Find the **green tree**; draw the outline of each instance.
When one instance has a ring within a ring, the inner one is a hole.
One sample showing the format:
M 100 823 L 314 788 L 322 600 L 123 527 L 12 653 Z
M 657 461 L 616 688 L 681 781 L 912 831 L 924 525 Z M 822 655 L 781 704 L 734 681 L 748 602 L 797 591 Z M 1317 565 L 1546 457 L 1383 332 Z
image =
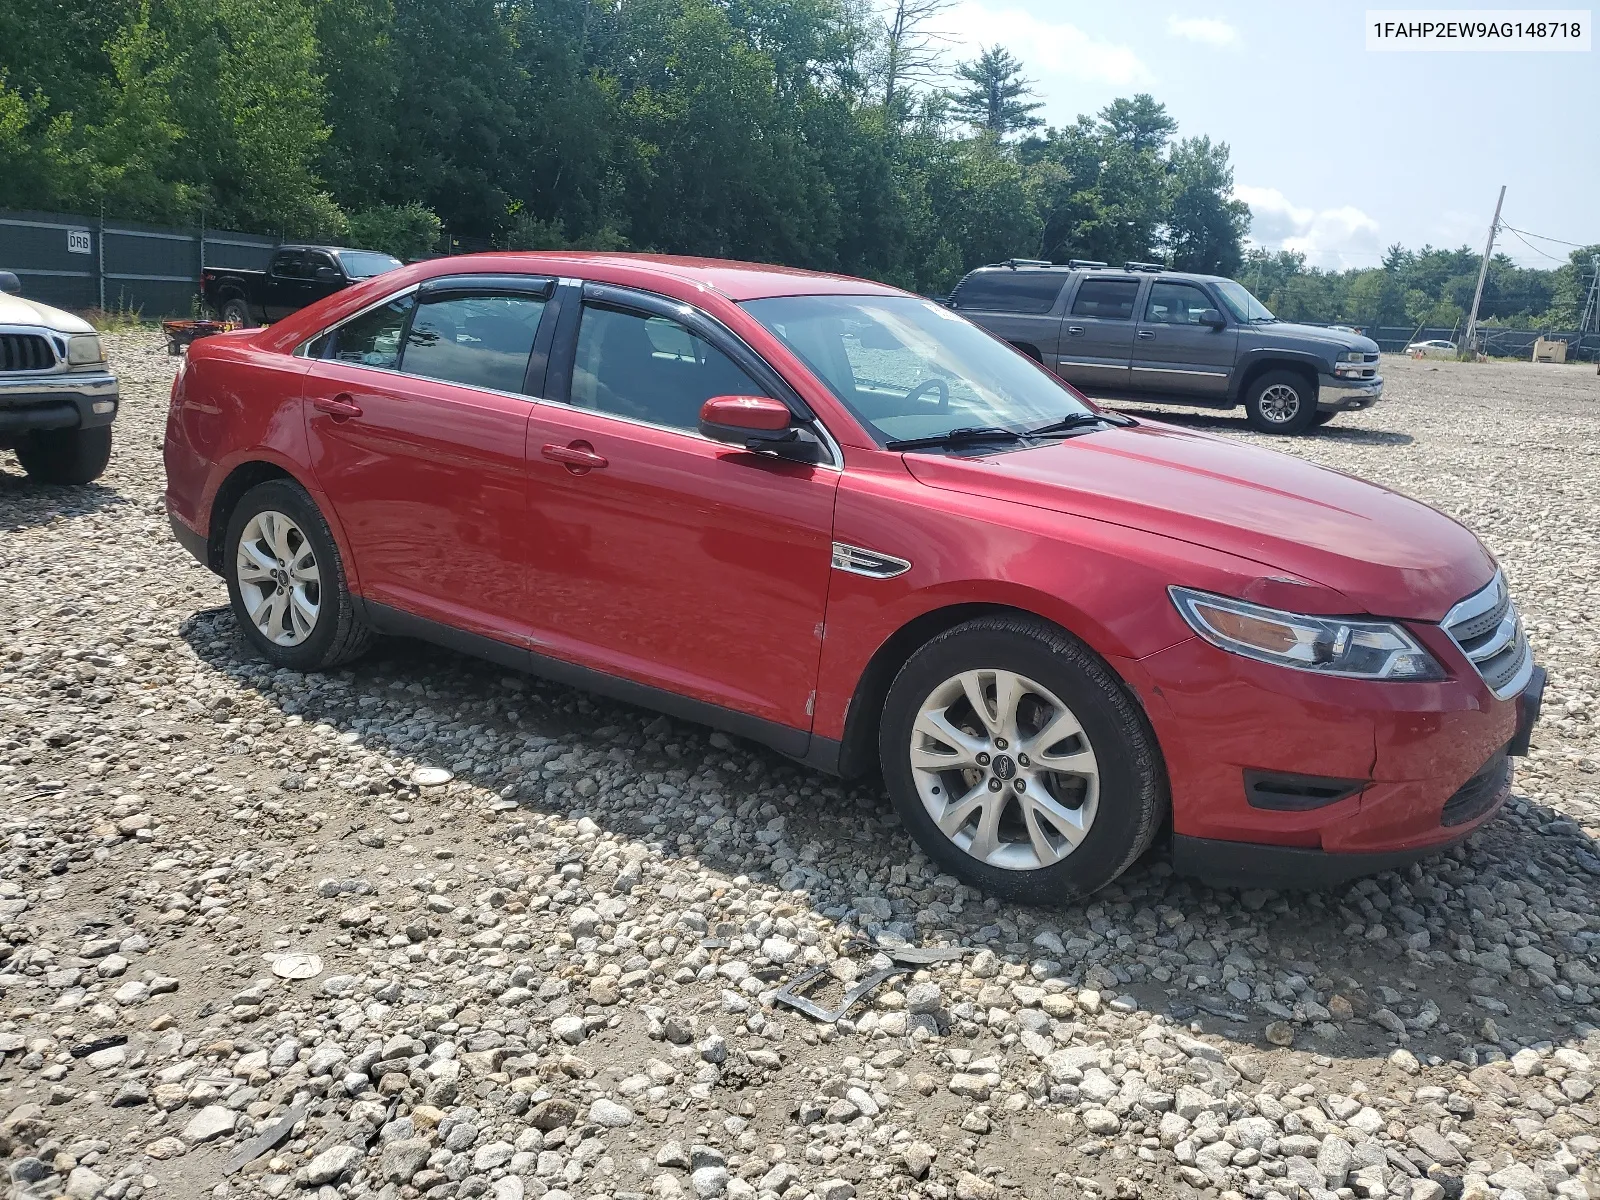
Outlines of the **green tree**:
M 1211 274 L 1234 275 L 1242 264 L 1242 240 L 1249 227 L 1250 213 L 1247 204 L 1232 197 L 1233 176 L 1227 143 L 1214 144 L 1205 136 L 1182 140 L 1173 147 L 1168 161 L 1163 214 L 1163 242 L 1171 265 L 1177 269 Z
M 1044 105 L 1027 99 L 1035 94 L 1030 82 L 1022 76 L 1021 63 L 1003 47 L 997 45 L 980 51 L 978 59 L 958 65 L 957 73 L 968 85 L 954 92 L 950 99 L 952 115 L 979 130 L 1001 139 L 1015 133 L 1041 126 L 1044 122 L 1033 114 Z

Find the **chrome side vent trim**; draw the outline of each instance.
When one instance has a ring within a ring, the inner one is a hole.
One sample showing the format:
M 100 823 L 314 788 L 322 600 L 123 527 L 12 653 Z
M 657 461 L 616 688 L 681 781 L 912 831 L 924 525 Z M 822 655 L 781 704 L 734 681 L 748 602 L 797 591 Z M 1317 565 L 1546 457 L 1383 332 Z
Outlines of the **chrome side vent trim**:
M 831 566 L 835 569 L 877 579 L 893 578 L 909 570 L 912 564 L 907 560 L 858 547 L 835 542 L 832 546 Z
M 1497 572 L 1493 580 L 1484 588 L 1456 604 L 1444 618 L 1442 625 L 1446 633 L 1472 664 L 1498 699 L 1505 700 L 1521 692 L 1533 673 L 1533 657 L 1502 573 Z

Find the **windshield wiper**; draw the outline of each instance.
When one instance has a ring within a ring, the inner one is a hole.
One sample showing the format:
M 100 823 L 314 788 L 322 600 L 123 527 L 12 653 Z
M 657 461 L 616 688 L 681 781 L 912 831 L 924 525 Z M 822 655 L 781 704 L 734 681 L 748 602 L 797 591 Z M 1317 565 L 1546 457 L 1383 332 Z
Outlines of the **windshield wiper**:
M 1021 441 L 1025 435 L 1017 431 L 997 426 L 956 427 L 942 434 L 918 438 L 890 440 L 884 444 L 890 451 L 908 451 L 922 449 L 954 447 L 986 441 Z
M 1103 423 L 1119 426 L 1127 426 L 1135 423 L 1133 419 L 1122 415 L 1108 412 L 1084 412 L 1071 414 L 1056 421 L 1027 430 L 1026 436 L 1032 437 L 1053 435 Z

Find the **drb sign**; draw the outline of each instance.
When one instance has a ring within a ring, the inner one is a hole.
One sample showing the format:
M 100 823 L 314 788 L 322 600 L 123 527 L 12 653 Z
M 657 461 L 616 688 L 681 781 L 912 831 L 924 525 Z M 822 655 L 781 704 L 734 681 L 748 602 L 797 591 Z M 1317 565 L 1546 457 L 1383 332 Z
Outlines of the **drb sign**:
M 82 254 L 92 254 L 91 232 L 87 230 L 67 230 L 67 248 L 69 253 Z

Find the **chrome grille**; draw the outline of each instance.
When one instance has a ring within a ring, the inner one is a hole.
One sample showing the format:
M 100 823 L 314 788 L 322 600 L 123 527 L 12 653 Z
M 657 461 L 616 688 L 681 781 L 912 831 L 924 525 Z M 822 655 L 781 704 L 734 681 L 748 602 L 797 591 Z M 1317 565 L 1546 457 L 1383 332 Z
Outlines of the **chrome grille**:
M 1445 616 L 1442 627 L 1474 666 L 1496 697 L 1503 700 L 1519 693 L 1526 685 L 1533 669 L 1532 654 L 1502 574 L 1498 572 L 1489 585 L 1458 603 Z
M 39 371 L 50 370 L 56 366 L 56 357 L 47 339 L 42 336 L 32 334 L 0 333 L 0 371 L 9 372 Z

